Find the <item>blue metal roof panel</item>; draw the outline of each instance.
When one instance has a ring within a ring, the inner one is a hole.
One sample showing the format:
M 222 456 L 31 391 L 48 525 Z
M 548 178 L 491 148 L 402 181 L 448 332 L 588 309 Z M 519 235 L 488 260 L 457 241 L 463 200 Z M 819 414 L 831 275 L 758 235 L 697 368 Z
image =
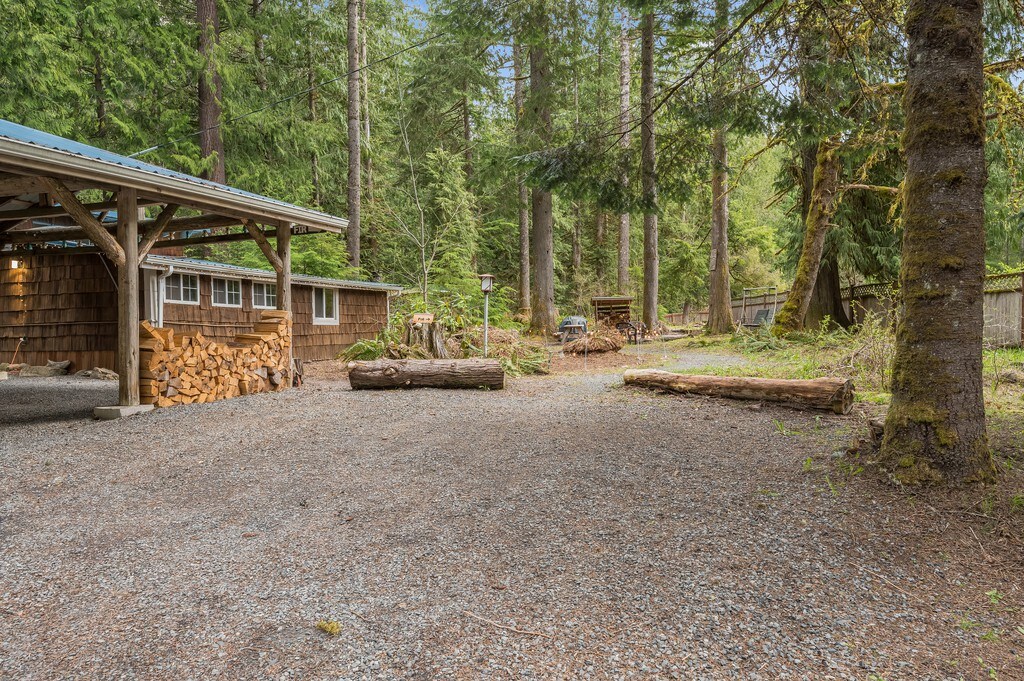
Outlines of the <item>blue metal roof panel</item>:
M 0 137 L 18 143 L 32 145 L 45 149 L 118 166 L 140 172 L 193 184 L 199 187 L 225 192 L 240 197 L 273 204 L 285 209 L 295 210 L 320 217 L 329 222 L 334 222 L 340 219 L 328 214 L 222 184 L 158 166 L 82 143 L 8 121 L 0 118 Z

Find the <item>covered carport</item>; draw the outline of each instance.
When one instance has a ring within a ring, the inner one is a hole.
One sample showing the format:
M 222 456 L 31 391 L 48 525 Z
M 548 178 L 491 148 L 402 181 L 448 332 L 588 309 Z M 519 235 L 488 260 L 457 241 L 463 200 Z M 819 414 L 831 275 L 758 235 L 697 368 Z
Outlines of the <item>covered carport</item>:
M 15 258 L 41 253 L 102 254 L 116 272 L 117 296 L 117 350 L 115 368 L 119 377 L 118 404 L 103 414 L 120 415 L 141 411 L 139 381 L 140 263 L 151 250 L 246 240 L 255 241 L 277 274 L 277 309 L 291 311 L 291 235 L 319 232 L 346 233 L 347 220 L 157 166 L 0 119 L 0 257 Z M 106 219 L 116 210 L 116 220 Z

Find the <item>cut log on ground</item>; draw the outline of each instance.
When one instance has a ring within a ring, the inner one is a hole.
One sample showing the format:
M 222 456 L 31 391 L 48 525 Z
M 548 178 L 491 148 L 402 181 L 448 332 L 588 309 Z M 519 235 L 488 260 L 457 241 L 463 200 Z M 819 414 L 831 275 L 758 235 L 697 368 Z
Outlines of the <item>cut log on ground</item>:
M 773 401 L 797 408 L 827 410 L 839 414 L 848 414 L 853 407 L 854 387 L 851 380 L 831 377 L 803 380 L 678 374 L 659 370 L 638 370 L 626 370 L 623 381 L 628 385 L 659 389 L 685 394 L 694 394 L 741 399 Z
M 355 361 L 348 364 L 350 382 L 353 389 L 416 388 L 475 388 L 502 389 L 504 385 L 504 372 L 499 361 L 494 359 L 441 360 L 397 360 L 382 359 L 373 361 Z

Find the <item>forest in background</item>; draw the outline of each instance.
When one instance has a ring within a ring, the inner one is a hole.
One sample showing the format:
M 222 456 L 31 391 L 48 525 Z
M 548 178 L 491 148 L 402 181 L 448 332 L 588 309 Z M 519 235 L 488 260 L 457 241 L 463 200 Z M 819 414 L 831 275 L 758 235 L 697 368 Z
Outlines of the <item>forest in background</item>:
M 311 2 L 274 0 L 0 0 L 5 22 L 5 49 L 0 51 L 0 117 L 85 142 L 166 166 L 342 216 L 358 215 L 358 236 L 317 235 L 294 240 L 294 270 L 324 276 L 374 278 L 473 302 L 478 294 L 477 273 L 494 273 L 501 288 L 493 301 L 500 312 L 522 309 L 544 307 L 547 287 L 560 313 L 584 312 L 593 294 L 653 294 L 661 312 L 707 307 L 717 272 L 720 298 L 748 287 L 791 284 L 808 227 L 816 215 L 825 236 L 807 322 L 844 317 L 836 305 L 841 285 L 894 279 L 899 269 L 903 81 L 906 76 L 905 5 L 888 0 L 833 3 L 802 0 L 685 3 L 590 0 L 439 0 L 417 5 L 381 0 Z M 1009 0 L 986 4 L 987 264 L 991 272 L 1020 267 L 1023 249 L 1020 162 L 1024 149 L 1020 9 Z M 253 243 L 214 246 L 191 254 L 244 265 L 267 267 Z M 550 206 L 550 236 L 534 221 Z M 523 288 L 523 273 L 532 270 L 533 291 Z M 347 243 L 355 237 L 359 244 L 357 263 Z

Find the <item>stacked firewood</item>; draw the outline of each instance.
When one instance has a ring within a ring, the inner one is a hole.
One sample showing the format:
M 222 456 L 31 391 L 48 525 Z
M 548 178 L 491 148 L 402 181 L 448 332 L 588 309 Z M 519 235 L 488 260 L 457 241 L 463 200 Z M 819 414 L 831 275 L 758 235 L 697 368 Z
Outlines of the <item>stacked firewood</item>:
M 141 322 L 140 345 L 140 396 L 143 403 L 164 407 L 180 404 L 205 403 L 253 393 L 278 391 L 287 387 L 288 368 L 291 342 L 291 320 L 289 311 L 264 310 L 252 333 L 237 334 L 232 342 L 220 343 L 207 339 L 200 334 L 176 338 L 173 329 L 153 327 L 149 322 Z

